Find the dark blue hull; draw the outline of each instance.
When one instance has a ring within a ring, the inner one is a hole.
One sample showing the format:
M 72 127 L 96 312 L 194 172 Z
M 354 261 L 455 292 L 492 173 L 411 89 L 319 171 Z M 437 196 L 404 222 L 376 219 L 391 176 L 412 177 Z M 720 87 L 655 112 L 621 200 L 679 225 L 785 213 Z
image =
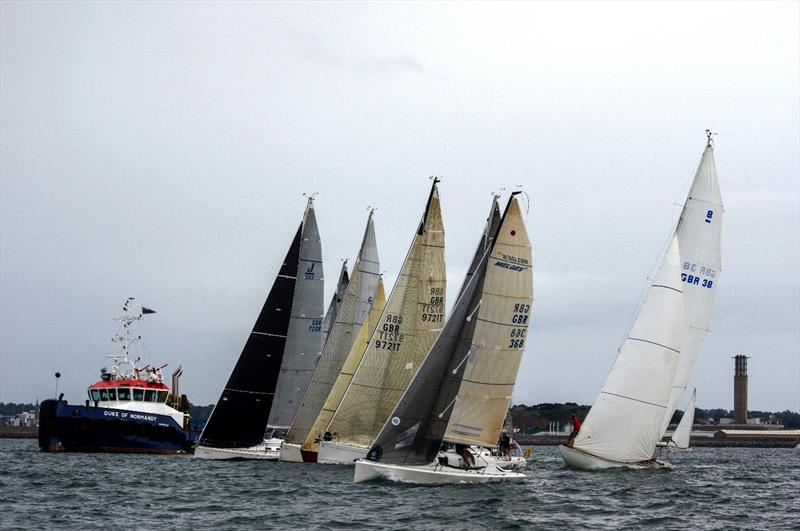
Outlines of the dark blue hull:
M 189 432 L 178 425 L 171 416 L 108 408 L 72 405 L 65 401 L 46 400 L 40 404 L 40 422 L 38 440 L 41 451 L 51 452 L 102 452 L 125 453 L 149 453 L 170 454 L 191 452 L 193 445 Z

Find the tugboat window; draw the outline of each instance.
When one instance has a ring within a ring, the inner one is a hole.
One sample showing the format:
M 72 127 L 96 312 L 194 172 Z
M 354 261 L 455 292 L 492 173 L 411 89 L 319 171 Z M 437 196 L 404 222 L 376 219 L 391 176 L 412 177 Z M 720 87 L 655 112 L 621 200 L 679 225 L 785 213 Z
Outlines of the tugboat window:
M 116 400 L 116 389 L 112 388 L 111 387 L 108 391 L 109 400 Z
M 100 397 L 101 401 L 105 401 L 109 400 L 108 391 L 108 389 L 101 389 L 100 392 Z
M 118 399 L 121 400 L 130 400 L 130 389 L 128 388 L 119 388 L 118 391 Z
M 98 390 L 94 389 L 92 390 L 91 391 L 91 396 L 92 400 L 96 402 L 100 400 L 100 394 Z
M 158 391 L 158 402 L 166 402 L 167 396 L 168 396 L 168 392 L 166 391 Z
M 133 400 L 138 401 L 143 401 L 144 389 L 140 388 L 133 388 Z
M 154 390 L 149 389 L 145 391 L 145 401 L 150 402 L 155 402 L 157 397 L 156 391 Z

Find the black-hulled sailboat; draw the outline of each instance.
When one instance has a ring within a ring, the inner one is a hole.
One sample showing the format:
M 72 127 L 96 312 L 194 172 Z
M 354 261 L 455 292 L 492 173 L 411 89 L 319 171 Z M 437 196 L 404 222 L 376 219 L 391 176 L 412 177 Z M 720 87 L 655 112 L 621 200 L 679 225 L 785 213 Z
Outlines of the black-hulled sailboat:
M 285 377 L 300 357 L 317 358 L 321 349 L 322 338 L 323 310 L 321 244 L 315 216 L 313 199 L 310 197 L 302 220 L 262 309 L 228 380 L 201 435 L 194 456 L 206 459 L 278 459 L 282 439 L 267 432 L 268 420 L 275 407 L 275 397 L 280 377 Z M 292 406 L 284 403 L 283 410 Z

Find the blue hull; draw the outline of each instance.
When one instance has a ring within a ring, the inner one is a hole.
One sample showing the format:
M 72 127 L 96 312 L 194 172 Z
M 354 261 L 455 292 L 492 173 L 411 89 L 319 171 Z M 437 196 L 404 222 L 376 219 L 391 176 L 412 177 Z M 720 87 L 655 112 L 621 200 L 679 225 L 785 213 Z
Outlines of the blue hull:
M 48 452 L 101 452 L 124 453 L 149 453 L 170 454 L 191 452 L 193 445 L 189 432 L 179 425 L 170 416 L 108 408 L 71 405 L 65 401 L 46 400 L 40 404 L 40 422 L 38 439 L 40 450 Z

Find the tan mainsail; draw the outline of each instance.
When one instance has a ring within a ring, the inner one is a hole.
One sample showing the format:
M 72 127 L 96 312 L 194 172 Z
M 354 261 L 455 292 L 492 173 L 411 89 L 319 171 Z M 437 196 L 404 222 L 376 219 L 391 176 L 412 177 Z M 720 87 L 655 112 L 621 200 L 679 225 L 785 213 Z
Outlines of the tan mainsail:
M 370 340 L 377 327 L 386 304 L 386 297 L 382 278 L 377 287 L 372 306 L 360 329 L 359 333 L 335 382 L 320 412 L 308 434 L 301 449 L 308 451 L 318 452 L 318 440 L 324 436 L 324 432 L 341 401 L 366 350 Z
M 377 328 L 339 407 L 326 430 L 339 443 L 367 448 L 378 433 L 401 397 L 440 331 L 444 321 L 445 289 L 444 235 L 437 186 L 434 182 L 424 215 Z
M 494 446 L 497 442 L 509 405 L 523 351 L 526 345 L 533 298 L 532 250 L 518 201 L 515 197 L 509 206 L 488 261 L 481 300 L 477 313 L 470 318 L 477 319 L 472 345 L 463 376 L 444 438 L 451 441 L 484 446 Z

